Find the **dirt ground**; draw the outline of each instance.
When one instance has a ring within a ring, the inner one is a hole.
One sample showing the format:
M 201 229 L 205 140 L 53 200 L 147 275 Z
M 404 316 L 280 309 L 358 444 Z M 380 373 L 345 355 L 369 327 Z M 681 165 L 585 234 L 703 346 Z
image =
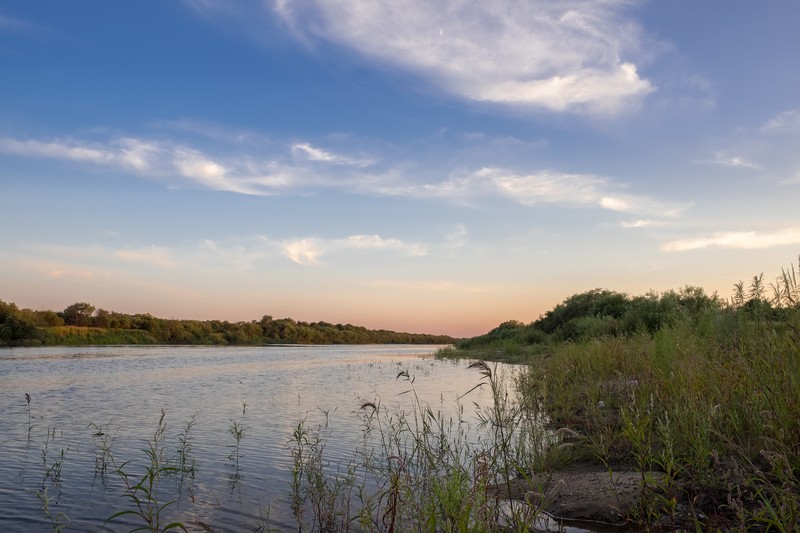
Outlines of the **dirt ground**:
M 540 508 L 556 519 L 583 524 L 593 524 L 617 527 L 624 527 L 627 523 L 627 519 L 639 501 L 642 489 L 642 478 L 640 472 L 612 469 L 611 473 L 600 465 L 575 465 L 566 469 L 546 474 L 534 475 L 531 480 L 517 479 L 511 481 L 510 499 L 523 501 Z M 507 491 L 507 487 L 497 487 L 496 489 L 503 497 Z M 652 473 L 652 479 L 658 482 L 662 474 Z

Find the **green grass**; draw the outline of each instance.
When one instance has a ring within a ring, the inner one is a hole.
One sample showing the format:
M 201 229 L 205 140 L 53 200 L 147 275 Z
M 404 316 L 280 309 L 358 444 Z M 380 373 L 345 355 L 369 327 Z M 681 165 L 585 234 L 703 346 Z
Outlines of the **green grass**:
M 800 309 L 783 309 L 780 320 L 767 319 L 759 313 L 726 307 L 706 310 L 694 317 L 679 317 L 655 332 L 584 339 L 566 343 L 552 342 L 546 355 L 526 353 L 527 366 L 517 383 L 524 404 L 547 415 L 551 430 L 569 429 L 569 447 L 555 452 L 544 468 L 554 468 L 571 461 L 592 461 L 608 465 L 625 465 L 642 473 L 643 486 L 648 483 L 646 473 L 652 470 L 666 472 L 666 480 L 683 488 L 682 500 L 710 518 L 701 526 L 737 529 L 770 528 L 777 531 L 790 531 L 800 527 L 800 485 Z M 468 357 L 492 353 L 485 349 L 452 351 L 440 355 Z M 659 513 L 644 513 L 638 517 L 644 527 L 653 523 Z M 655 497 L 645 504 L 655 510 Z
M 41 329 L 42 335 L 41 343 L 45 345 L 121 345 L 154 344 L 158 342 L 148 332 L 140 330 L 69 326 L 54 326 Z

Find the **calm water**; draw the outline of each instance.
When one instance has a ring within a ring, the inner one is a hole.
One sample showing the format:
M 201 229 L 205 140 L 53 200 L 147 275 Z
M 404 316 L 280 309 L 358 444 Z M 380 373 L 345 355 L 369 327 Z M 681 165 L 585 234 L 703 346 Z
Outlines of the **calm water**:
M 170 496 L 183 496 L 169 512 L 186 523 L 204 522 L 218 531 L 251 531 L 265 508 L 270 508 L 269 525 L 287 531 L 297 530 L 288 505 L 291 454 L 287 445 L 298 422 L 305 419 L 311 428 L 330 420 L 326 456 L 334 462 L 351 460 L 354 450 L 363 442 L 357 408 L 365 401 L 380 402 L 391 409 L 411 411 L 408 381 L 395 379 L 403 369 L 415 378 L 414 387 L 421 400 L 453 417 L 457 412 L 457 398 L 478 383 L 480 376 L 463 362 L 435 361 L 431 356 L 437 347 L 427 346 L 217 347 L 75 347 L 0 349 L 0 531 L 51 531 L 35 491 L 47 488 L 50 514 L 66 513 L 73 531 L 101 531 L 106 518 L 129 507 L 120 478 L 111 471 L 105 477 L 96 474 L 94 424 L 114 436 L 112 452 L 117 465 L 129 460 L 132 473 L 140 474 L 147 458 L 143 452 L 157 428 L 162 409 L 166 414 L 165 450 L 170 458 L 178 448 L 178 436 L 193 416 L 196 422 L 190 433 L 197 474 L 161 488 Z M 245 426 L 238 473 L 229 457 L 235 440 L 228 430 L 232 420 Z M 479 388 L 464 401 L 464 420 L 476 422 L 474 402 L 487 406 L 490 392 Z M 133 523 L 129 517 L 106 524 L 107 531 L 128 530 Z M 47 469 L 60 459 L 64 450 L 60 480 L 44 477 Z M 28 432 L 28 407 L 33 428 Z M 46 447 L 46 466 L 41 455 Z

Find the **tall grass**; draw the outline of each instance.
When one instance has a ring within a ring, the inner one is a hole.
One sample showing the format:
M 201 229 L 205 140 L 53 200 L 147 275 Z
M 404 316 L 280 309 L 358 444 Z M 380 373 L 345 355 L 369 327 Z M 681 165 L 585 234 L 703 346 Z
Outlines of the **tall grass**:
M 533 355 L 517 383 L 524 400 L 548 415 L 551 429 L 568 428 L 572 433 L 568 461 L 592 460 L 606 464 L 624 464 L 641 472 L 643 488 L 648 484 L 647 473 L 654 470 L 665 472 L 668 482 L 683 488 L 683 500 L 711 519 L 702 527 L 745 528 L 763 527 L 786 532 L 800 527 L 800 497 L 798 491 L 800 461 L 800 309 L 779 307 L 779 313 L 753 299 L 738 306 L 708 309 L 693 318 L 681 317 L 655 332 L 584 339 L 576 342 L 551 344 L 548 356 Z M 752 298 L 761 298 L 760 284 L 754 281 Z M 783 302 L 793 302 L 790 286 Z M 557 460 L 564 461 L 562 450 Z
M 364 443 L 348 464 L 331 464 L 324 457 L 326 425 L 311 431 L 305 424 L 299 424 L 289 445 L 293 459 L 291 491 L 294 512 L 302 531 L 324 532 L 354 530 L 372 532 L 418 531 L 530 531 L 534 524 L 538 510 L 522 504 L 509 504 L 507 497 L 511 482 L 530 470 L 531 456 L 518 454 L 520 443 L 532 440 L 532 420 L 523 415 L 524 411 L 504 387 L 500 376 L 484 362 L 473 365 L 484 385 L 492 388 L 493 404 L 482 411 L 482 423 L 486 429 L 486 438 L 478 440 L 471 439 L 461 417 L 449 418 L 420 401 L 414 386 L 414 377 L 404 370 L 396 377 L 407 382 L 408 388 L 405 392 L 410 402 L 410 409 L 389 409 L 379 401 L 364 401 L 359 409 Z

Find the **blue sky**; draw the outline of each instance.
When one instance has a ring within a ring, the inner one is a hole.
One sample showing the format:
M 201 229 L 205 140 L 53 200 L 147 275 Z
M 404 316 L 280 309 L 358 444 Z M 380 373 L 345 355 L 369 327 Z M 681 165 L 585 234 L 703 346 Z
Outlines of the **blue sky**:
M 800 40 L 797 36 L 800 3 L 792 1 L 519 1 L 447 2 L 340 0 L 74 2 L 11 0 L 0 8 L 0 299 L 36 309 L 61 309 L 78 300 L 116 311 L 179 318 L 251 320 L 263 315 L 462 336 L 482 333 L 510 318 L 529 322 L 571 294 L 598 287 L 636 294 L 697 285 L 729 297 L 733 283 L 763 272 L 769 282 L 800 252 Z

